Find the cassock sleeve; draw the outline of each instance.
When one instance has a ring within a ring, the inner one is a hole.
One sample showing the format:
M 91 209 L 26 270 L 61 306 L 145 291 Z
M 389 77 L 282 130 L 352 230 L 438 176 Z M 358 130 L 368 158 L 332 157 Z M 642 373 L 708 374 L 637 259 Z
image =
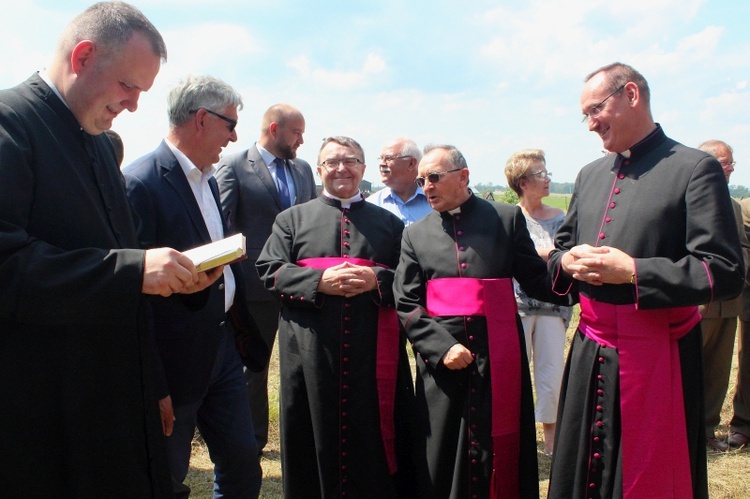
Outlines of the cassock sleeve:
M 256 262 L 258 274 L 265 287 L 276 294 L 281 300 L 285 307 L 320 308 L 324 295 L 316 291 L 322 277 L 323 271 L 309 267 L 301 267 L 296 264 L 298 258 L 294 250 L 295 236 L 294 231 L 286 212 L 282 212 L 276 217 L 271 234 L 265 244 Z
M 423 359 L 432 366 L 437 366 L 445 353 L 458 342 L 443 326 L 429 315 L 426 309 L 426 292 L 427 280 L 421 268 L 409 237 L 410 232 L 405 230 L 402 238 L 400 259 L 397 267 L 393 286 L 397 311 L 410 342 Z
M 684 243 L 688 254 L 676 261 L 659 257 L 635 258 L 638 304 L 645 308 L 697 305 L 713 301 L 731 299 L 741 292 L 744 280 L 744 263 L 738 234 L 734 221 L 733 210 L 722 169 L 715 159 L 707 157 L 698 163 L 690 179 L 685 195 L 686 230 Z

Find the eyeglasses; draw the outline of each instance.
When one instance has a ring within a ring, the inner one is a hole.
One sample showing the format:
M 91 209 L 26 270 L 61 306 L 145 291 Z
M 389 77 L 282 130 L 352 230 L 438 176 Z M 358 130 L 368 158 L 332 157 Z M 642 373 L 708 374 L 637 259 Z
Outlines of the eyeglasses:
M 238 123 L 237 120 L 232 119 L 220 114 L 205 108 L 202 108 L 208 113 L 217 117 L 230 124 L 229 131 L 230 133 L 234 131 Z M 190 114 L 197 113 L 199 110 L 193 110 L 189 112 Z
M 600 102 L 590 108 L 588 113 L 584 113 L 583 117 L 581 122 L 584 123 L 591 118 L 596 118 L 603 111 L 603 107 L 607 100 L 617 93 L 623 89 L 626 84 L 623 84 L 606 97 Z
M 732 167 L 733 168 L 736 164 L 735 160 L 730 162 L 720 162 L 721 166 L 724 168 Z
M 540 171 L 538 172 L 530 173 L 524 176 L 525 177 L 529 177 L 538 176 L 541 180 L 545 180 L 551 177 L 552 176 L 552 172 L 546 171 Z
M 377 158 L 379 163 L 382 164 L 388 164 L 398 159 L 402 159 L 411 158 L 411 156 L 405 155 L 403 156 L 381 156 Z
M 430 183 L 434 184 L 439 182 L 442 176 L 446 175 L 446 174 L 463 170 L 463 168 L 458 168 L 454 169 L 440 172 L 433 172 L 429 173 L 426 177 L 418 177 L 414 180 L 420 187 L 424 187 L 426 180 L 429 180 Z
M 324 160 L 319 166 L 322 166 L 329 170 L 337 169 L 339 165 L 343 163 L 345 167 L 350 168 L 354 167 L 360 164 L 364 165 L 364 162 L 354 157 L 346 157 L 348 158 L 332 159 L 334 158 Z

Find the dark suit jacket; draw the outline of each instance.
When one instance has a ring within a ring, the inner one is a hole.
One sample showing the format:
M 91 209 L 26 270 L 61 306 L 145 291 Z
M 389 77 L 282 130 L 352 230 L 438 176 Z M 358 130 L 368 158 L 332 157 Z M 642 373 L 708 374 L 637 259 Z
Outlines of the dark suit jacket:
M 255 267 L 255 262 L 271 232 L 274 220 L 282 209 L 276 186 L 271 175 L 256 146 L 245 151 L 226 156 L 219 164 L 216 176 L 221 194 L 221 204 L 233 228 L 246 236 L 248 259 L 242 262 L 245 278 L 247 299 L 254 301 L 269 301 L 277 299 L 263 285 L 258 276 Z M 312 171 L 309 163 L 298 158 L 291 161 L 291 170 L 296 192 L 296 204 L 301 204 L 317 197 Z
M 0 454 L 0 476 L 4 485 L 1 495 L 9 497 L 168 497 L 172 495 L 163 443 L 143 313 L 148 307 L 141 291 L 143 280 L 143 251 L 139 249 L 122 180 L 109 140 L 103 135 L 94 136 L 84 133 L 72 113 L 36 73 L 16 88 L 0 91 L 0 427 L 6 431 Z
M 196 401 L 205 393 L 213 369 L 220 338 L 221 326 L 226 319 L 224 289 L 224 278 L 222 277 L 205 290 L 192 295 L 175 294 L 169 297 L 152 297 L 154 332 L 160 356 L 162 379 L 161 396 L 171 395 L 174 404 L 180 405 Z M 139 159 L 124 169 L 128 197 L 134 212 L 139 243 L 142 248 L 169 247 L 183 251 L 212 241 L 199 207 L 182 168 L 166 143 L 162 142 L 156 150 Z M 231 266 L 237 282 L 237 289 L 230 315 L 235 329 L 246 332 L 250 348 L 246 349 L 246 363 L 257 370 L 263 366 L 269 353 L 247 311 L 243 294 L 242 272 L 238 264 Z M 219 199 L 215 179 L 210 179 L 209 183 L 218 207 Z M 224 224 L 225 234 L 230 231 Z

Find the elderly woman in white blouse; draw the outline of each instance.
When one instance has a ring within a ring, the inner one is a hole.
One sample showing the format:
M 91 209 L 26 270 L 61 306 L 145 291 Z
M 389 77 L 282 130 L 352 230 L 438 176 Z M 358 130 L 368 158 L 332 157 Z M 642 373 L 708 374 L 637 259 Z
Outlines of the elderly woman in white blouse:
M 514 283 L 519 312 L 523 325 L 526 343 L 527 355 L 533 364 L 534 382 L 536 394 L 535 419 L 543 424 L 545 453 L 552 455 L 554 446 L 555 426 L 564 361 L 565 334 L 571 314 L 571 308 L 543 302 L 527 296 L 518 284 Z M 550 195 L 551 173 L 547 171 L 544 151 L 536 149 L 528 149 L 513 154 L 506 163 L 505 172 L 508 184 L 519 196 L 519 205 L 525 216 L 529 232 L 539 254 L 546 262 L 554 244 L 554 235 L 565 217 L 563 210 L 543 204 L 542 199 Z

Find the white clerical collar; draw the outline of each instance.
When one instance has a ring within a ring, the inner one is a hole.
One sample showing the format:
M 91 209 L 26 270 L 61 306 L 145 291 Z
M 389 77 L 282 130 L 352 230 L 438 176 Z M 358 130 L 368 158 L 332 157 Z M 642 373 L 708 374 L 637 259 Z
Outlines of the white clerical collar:
M 623 157 L 627 159 L 631 157 L 631 152 L 629 149 L 620 153 Z
M 331 199 L 338 200 L 340 203 L 342 208 L 349 208 L 352 203 L 361 201 L 364 199 L 360 190 L 352 197 L 343 199 L 334 196 L 329 193 L 323 188 L 323 195 Z
M 459 206 L 451 210 L 448 210 L 448 213 L 452 215 L 460 214 L 461 212 L 461 206 Z

